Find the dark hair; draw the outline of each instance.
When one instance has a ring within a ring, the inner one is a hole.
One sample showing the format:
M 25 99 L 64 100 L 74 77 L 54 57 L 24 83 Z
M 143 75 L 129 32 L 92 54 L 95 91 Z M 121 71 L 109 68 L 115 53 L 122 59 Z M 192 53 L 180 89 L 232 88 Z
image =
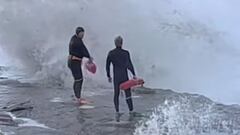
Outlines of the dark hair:
M 123 42 L 123 38 L 121 36 L 117 36 L 114 41 L 116 46 L 119 47 L 121 47 Z
M 77 36 L 80 32 L 84 32 L 84 28 L 82 27 L 77 27 L 76 30 L 76 32 Z

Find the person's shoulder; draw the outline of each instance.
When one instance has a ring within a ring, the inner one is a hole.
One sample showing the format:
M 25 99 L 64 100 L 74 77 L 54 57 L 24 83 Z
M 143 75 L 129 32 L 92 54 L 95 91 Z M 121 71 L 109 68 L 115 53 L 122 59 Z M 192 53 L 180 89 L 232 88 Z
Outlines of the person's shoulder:
M 113 55 L 119 52 L 118 51 L 115 47 L 114 49 L 111 49 L 108 54 L 109 55 Z
M 129 51 L 125 49 L 122 50 L 125 51 L 127 53 L 129 53 Z
M 75 35 L 74 34 L 71 38 L 72 41 L 77 39 L 77 36 Z
M 111 49 L 109 52 L 109 54 L 111 54 L 115 52 L 115 49 Z
M 74 35 L 71 37 L 76 39 L 77 37 L 78 36 Z
M 129 54 L 129 51 L 125 49 L 122 49 L 123 52 L 127 54 Z
M 73 45 L 74 44 L 76 39 L 75 35 L 73 35 L 70 40 L 70 45 Z

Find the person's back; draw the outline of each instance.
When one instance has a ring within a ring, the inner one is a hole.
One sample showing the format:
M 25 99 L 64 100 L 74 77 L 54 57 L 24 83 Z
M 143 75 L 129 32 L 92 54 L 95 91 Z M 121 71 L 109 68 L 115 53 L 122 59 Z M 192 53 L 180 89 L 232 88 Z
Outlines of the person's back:
M 135 79 L 135 74 L 132 62 L 131 61 L 130 55 L 129 52 L 123 49 L 122 48 L 122 44 L 123 40 L 120 36 L 116 38 L 115 41 L 116 48 L 110 51 L 108 54 L 106 62 L 106 66 L 107 76 L 110 83 L 112 80 L 112 78 L 110 72 L 110 67 L 111 63 L 113 64 L 114 84 L 114 103 L 117 114 L 119 113 L 119 102 L 120 84 L 128 80 L 128 69 L 131 71 Z M 125 89 L 126 100 L 130 112 L 134 111 L 133 110 L 133 105 L 131 97 L 131 93 L 130 89 L 126 90 Z
M 109 58 L 110 58 L 113 65 L 114 79 L 115 80 L 121 81 L 125 81 L 128 80 L 128 76 L 127 72 L 128 68 L 131 68 L 130 70 L 133 69 L 132 66 L 129 53 L 128 51 L 123 49 L 119 47 L 116 48 L 109 52 Z

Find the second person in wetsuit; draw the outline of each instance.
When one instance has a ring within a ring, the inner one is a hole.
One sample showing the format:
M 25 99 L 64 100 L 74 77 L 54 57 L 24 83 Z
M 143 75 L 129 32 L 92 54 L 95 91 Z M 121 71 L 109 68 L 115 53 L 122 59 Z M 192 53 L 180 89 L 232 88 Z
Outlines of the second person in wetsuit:
M 116 112 L 119 113 L 119 104 L 120 84 L 128 80 L 129 80 L 128 75 L 128 70 L 130 70 L 133 75 L 134 78 L 136 78 L 134 68 L 132 63 L 131 60 L 129 52 L 126 50 L 122 49 L 123 40 L 121 36 L 117 36 L 119 37 L 115 38 L 115 44 L 116 48 L 110 51 L 108 54 L 106 62 L 106 69 L 107 75 L 109 82 L 112 82 L 112 78 L 110 72 L 110 66 L 112 63 L 113 67 L 113 74 L 114 92 L 114 103 Z M 125 90 L 126 100 L 130 113 L 133 111 L 133 105 L 131 95 L 131 90 L 129 89 L 127 90 Z
M 70 41 L 69 47 L 69 51 L 68 66 L 70 69 L 72 73 L 74 79 L 74 83 L 73 87 L 75 96 L 80 104 L 81 104 L 81 93 L 83 81 L 82 69 L 81 66 L 83 57 L 84 57 L 88 58 L 90 62 L 92 61 L 92 57 L 90 55 L 88 50 L 84 44 L 82 40 L 84 36 L 84 29 L 81 27 L 77 27 L 75 33 L 75 35 L 73 35 Z

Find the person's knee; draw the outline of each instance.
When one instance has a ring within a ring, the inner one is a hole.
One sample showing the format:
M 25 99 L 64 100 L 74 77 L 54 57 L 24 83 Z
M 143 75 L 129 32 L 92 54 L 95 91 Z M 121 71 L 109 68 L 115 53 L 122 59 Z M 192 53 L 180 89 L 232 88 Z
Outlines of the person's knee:
M 131 91 L 129 90 L 125 90 L 125 93 L 126 97 L 131 97 Z
M 83 78 L 82 77 L 78 77 L 73 81 L 76 83 L 82 83 L 83 82 Z
M 114 98 L 115 101 L 118 100 L 119 96 L 120 95 L 116 94 L 115 93 Z
M 128 97 L 126 97 L 126 101 L 128 101 L 132 99 L 132 97 L 130 96 Z
M 83 81 L 82 79 L 78 79 L 80 80 L 75 80 L 74 85 L 76 89 L 81 89 L 81 88 Z
M 116 95 L 117 97 L 120 93 L 120 89 L 117 87 L 115 87 L 114 90 L 114 97 Z

